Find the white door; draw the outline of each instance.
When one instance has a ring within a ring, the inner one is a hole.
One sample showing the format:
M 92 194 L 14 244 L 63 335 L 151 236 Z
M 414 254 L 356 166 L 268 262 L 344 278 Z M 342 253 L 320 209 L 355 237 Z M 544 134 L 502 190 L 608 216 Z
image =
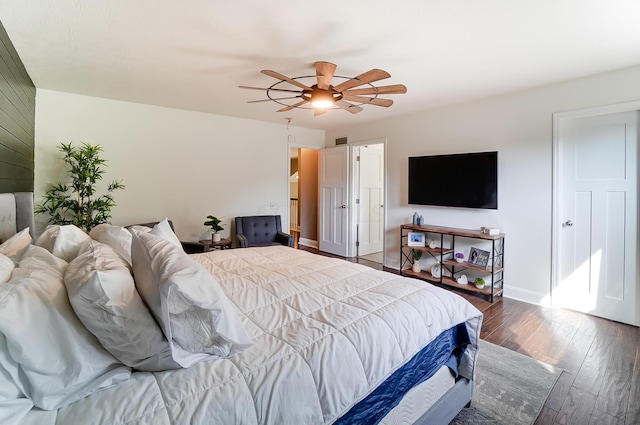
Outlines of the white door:
M 384 207 L 383 203 L 384 197 L 383 189 L 384 185 L 384 144 L 379 144 L 358 147 L 359 164 L 358 225 L 358 256 L 366 255 L 383 251 L 383 227 L 384 221 L 383 217 Z
M 637 190 L 638 182 L 638 111 L 598 116 L 562 119 L 560 124 L 559 169 L 559 205 L 558 250 L 557 273 L 552 294 L 553 304 L 574 309 L 625 323 L 640 325 L 636 308 L 638 224 L 637 208 L 638 204 Z
M 348 208 L 348 145 L 321 150 L 319 157 L 319 196 L 320 200 L 319 207 L 320 211 L 319 226 L 319 247 L 320 251 L 347 257 L 348 240 L 347 236 Z

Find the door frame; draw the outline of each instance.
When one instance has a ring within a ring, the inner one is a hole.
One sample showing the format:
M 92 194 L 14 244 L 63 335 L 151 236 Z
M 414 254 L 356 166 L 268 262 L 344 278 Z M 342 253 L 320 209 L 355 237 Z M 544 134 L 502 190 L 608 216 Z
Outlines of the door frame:
M 355 148 L 367 145 L 383 144 L 383 171 L 384 175 L 383 184 L 383 216 L 383 266 L 386 261 L 386 240 L 387 218 L 387 137 L 371 139 L 355 142 L 349 144 L 350 159 L 349 182 L 350 193 L 349 198 L 351 206 L 355 206 L 359 181 L 356 175 L 356 161 Z M 348 257 L 355 257 L 357 252 L 356 244 L 357 236 L 358 213 L 357 208 L 351 208 L 349 212 L 348 226 L 349 240 L 348 249 L 347 253 Z
M 313 145 L 307 145 L 291 141 L 291 137 L 287 144 L 287 151 L 286 155 L 287 159 L 287 174 L 286 178 L 287 196 L 287 212 L 286 221 L 282 220 L 287 224 L 287 232 L 290 221 L 290 208 L 291 190 L 290 186 L 291 166 L 291 148 L 300 149 L 307 149 L 320 151 L 325 148 Z M 318 241 L 314 241 L 316 243 L 310 242 L 310 245 L 316 245 L 312 248 L 318 248 Z M 299 237 L 298 243 L 300 243 L 300 239 Z M 309 245 L 309 243 L 305 244 Z
M 560 276 L 559 251 L 561 224 L 562 217 L 560 217 L 561 193 L 561 185 L 562 143 L 561 130 L 564 120 L 574 118 L 583 118 L 627 112 L 640 111 L 640 100 L 622 103 L 562 112 L 553 113 L 552 118 L 552 207 L 551 282 L 548 306 L 555 306 L 554 298 L 553 294 L 560 281 Z M 636 288 L 636 317 L 640 316 L 640 288 Z M 640 170 L 640 160 L 637 159 L 639 163 Z M 640 267 L 637 263 L 635 267 Z

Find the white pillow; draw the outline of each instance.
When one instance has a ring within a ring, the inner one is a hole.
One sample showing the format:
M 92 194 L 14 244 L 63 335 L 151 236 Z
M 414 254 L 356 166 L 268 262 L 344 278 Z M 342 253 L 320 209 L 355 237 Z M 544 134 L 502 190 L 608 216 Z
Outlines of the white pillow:
M 151 227 L 140 225 L 134 225 L 130 227 L 129 226 L 129 231 L 136 230 L 140 232 L 147 233 L 151 231 L 152 229 Z
M 132 237 L 130 232 L 124 226 L 116 226 L 108 224 L 100 224 L 92 229 L 89 234 L 91 238 L 109 246 L 117 253 L 129 263 L 129 267 L 131 264 L 131 241 Z
M 132 257 L 136 286 L 142 298 L 149 307 L 173 347 L 177 345 L 191 353 L 205 353 L 218 357 L 227 357 L 250 347 L 252 343 L 236 313 L 234 308 L 212 275 L 171 242 L 151 234 L 141 233 L 133 230 Z M 178 358 L 175 354 L 173 358 L 186 367 Z
M 34 245 L 30 245 L 26 251 L 13 274 L 16 275 L 24 275 L 25 270 L 34 270 L 38 271 L 45 270 L 52 270 L 56 273 L 62 275 L 68 264 L 65 260 L 59 258 L 52 254 L 44 248 Z
M 1 244 L 0 245 L 0 254 L 4 254 L 9 258 L 17 265 L 22 256 L 26 250 L 32 243 L 32 239 L 29 233 L 29 228 L 25 228 Z
M 3 254 L 0 254 L 0 284 L 5 283 L 10 280 L 15 264 L 10 258 Z
M 93 333 L 107 350 L 125 365 L 144 371 L 161 371 L 180 367 L 172 358 L 169 343 L 136 290 L 128 265 L 111 247 L 96 241 L 90 241 L 84 244 L 79 254 L 69 265 L 64 276 L 64 282 L 67 289 L 70 302 L 79 318 L 89 331 Z
M 159 236 L 172 243 L 178 247 L 182 249 L 182 245 L 174 231 L 172 230 L 170 224 L 169 226 L 168 218 L 165 218 L 153 227 L 149 233 L 154 235 Z
M 21 260 L 28 268 L 16 268 L 10 281 L 0 287 L 0 332 L 6 339 L 8 356 L 0 358 L 0 366 L 8 371 L 17 387 L 38 407 L 48 410 L 56 409 L 85 397 L 98 390 L 129 378 L 131 371 L 116 361 L 81 323 L 71 308 L 63 282 L 63 273 L 67 264 L 38 246 L 30 246 Z M 38 263 L 42 268 L 35 268 Z
M 56 256 L 63 259 L 69 263 L 72 259 L 76 257 L 82 244 L 91 238 L 83 230 L 73 225 L 51 225 L 40 235 L 35 245 L 43 247 Z

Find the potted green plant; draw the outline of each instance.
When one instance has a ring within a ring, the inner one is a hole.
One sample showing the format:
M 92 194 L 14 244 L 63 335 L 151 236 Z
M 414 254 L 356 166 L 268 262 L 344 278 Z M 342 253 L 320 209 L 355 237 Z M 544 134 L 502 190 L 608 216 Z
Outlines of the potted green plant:
M 422 256 L 422 251 L 413 249 L 412 251 L 412 255 L 413 261 L 412 270 L 417 273 L 421 271 L 421 269 L 419 261 Z
M 111 210 L 116 204 L 113 197 L 113 191 L 126 188 L 120 181 L 114 181 L 108 184 L 106 194 L 96 196 L 98 181 L 102 179 L 105 172 L 103 167 L 106 161 L 100 157 L 102 149 L 99 145 L 92 145 L 85 143 L 78 147 L 62 143 L 57 147 L 64 155 L 63 159 L 69 168 L 68 173 L 72 183 L 57 183 L 45 192 L 43 202 L 35 207 L 35 214 L 49 214 L 48 223 L 53 224 L 65 225 L 72 224 L 88 232 L 99 224 L 108 223 L 111 217 Z
M 485 285 L 485 282 L 483 278 L 476 278 L 474 281 L 475 286 L 479 289 L 483 289 Z
M 219 242 L 221 238 L 220 237 L 219 231 L 223 230 L 224 224 L 221 224 L 221 218 L 225 218 L 223 217 L 219 218 L 212 215 L 208 215 L 206 220 L 203 224 L 210 227 L 212 232 L 212 242 Z

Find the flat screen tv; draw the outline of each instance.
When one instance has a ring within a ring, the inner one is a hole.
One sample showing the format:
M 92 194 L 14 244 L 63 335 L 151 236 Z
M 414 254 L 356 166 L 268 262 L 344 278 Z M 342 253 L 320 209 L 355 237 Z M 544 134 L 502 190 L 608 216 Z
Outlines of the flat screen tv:
M 419 205 L 492 209 L 498 209 L 498 152 L 488 152 L 409 157 L 408 168 L 409 179 L 408 184 L 408 203 L 412 205 Z

